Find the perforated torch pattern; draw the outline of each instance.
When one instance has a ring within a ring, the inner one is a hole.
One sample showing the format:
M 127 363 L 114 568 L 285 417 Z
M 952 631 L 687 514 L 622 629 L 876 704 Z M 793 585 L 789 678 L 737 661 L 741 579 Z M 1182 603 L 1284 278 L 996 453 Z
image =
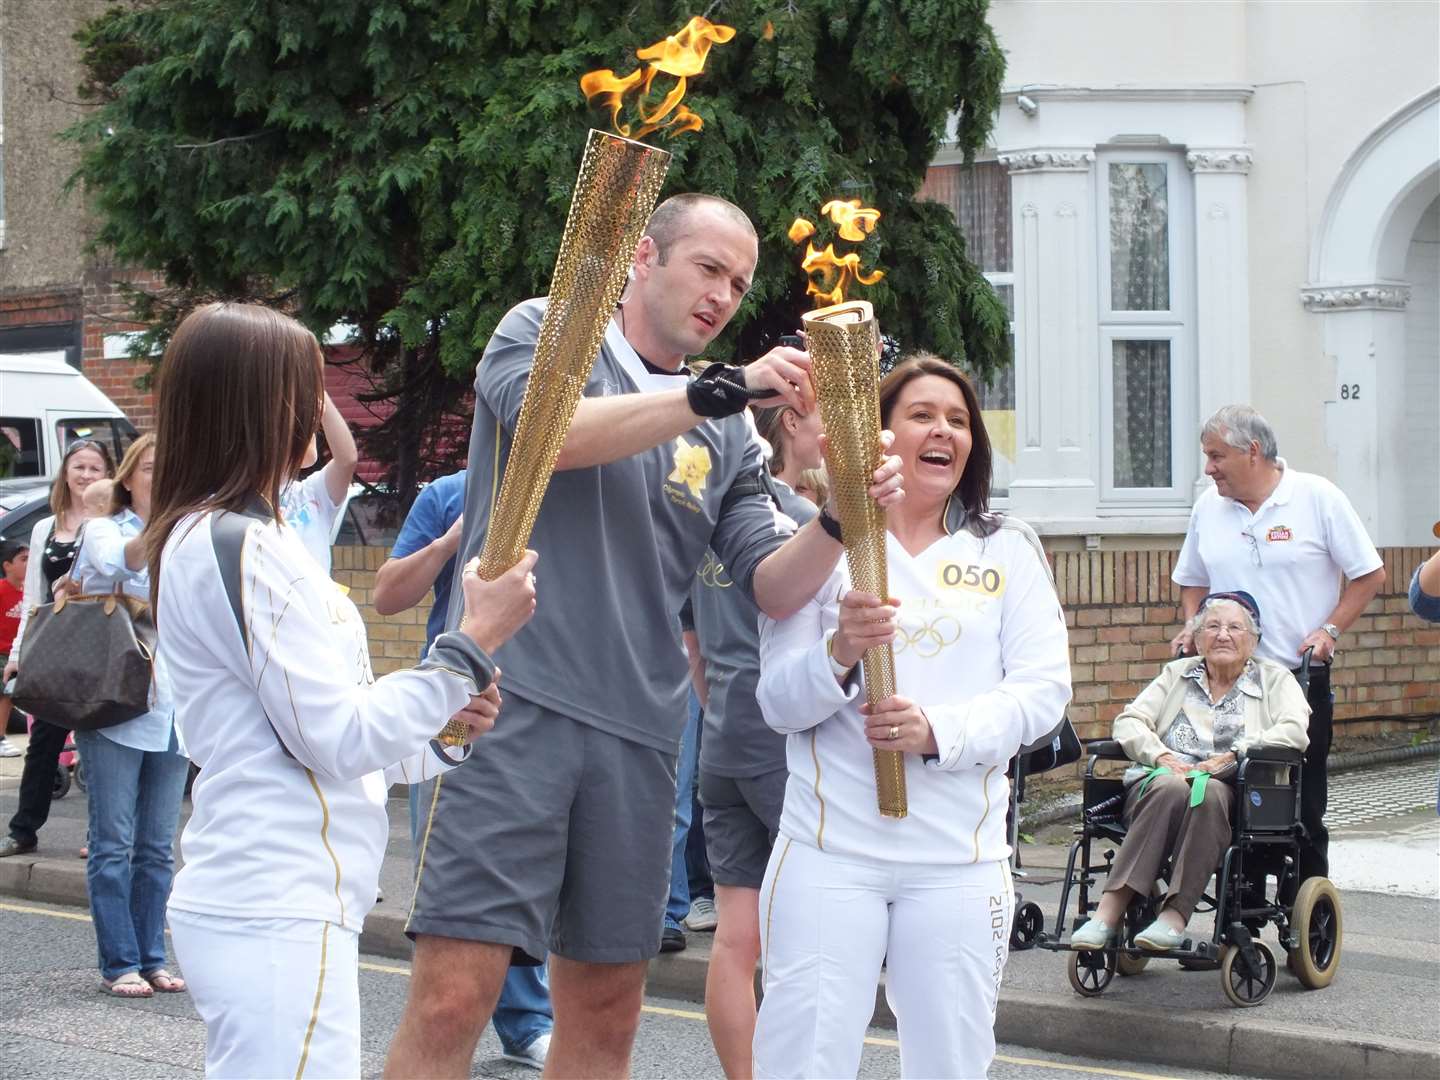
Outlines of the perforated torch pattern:
M 478 571 L 481 579 L 494 580 L 522 559 L 557 459 L 625 282 L 626 275 L 665 178 L 671 154 L 653 147 L 592 129 L 584 152 L 536 346 L 531 374 L 524 394 L 502 482 L 489 519 Z M 465 724 L 451 721 L 438 736 L 445 745 L 462 745 L 466 736 Z
M 827 463 L 836 511 L 844 539 L 851 582 L 856 589 L 888 598 L 885 513 L 868 494 L 873 471 L 882 457 L 878 392 L 877 330 L 868 303 L 854 302 L 809 313 L 803 317 L 816 389 L 829 446 Z M 902 818 L 908 814 L 903 753 L 877 750 L 873 751 L 879 809 L 883 816 Z M 874 704 L 896 692 L 893 652 L 888 645 L 867 650 L 862 659 L 868 703 Z
M 663 150 L 591 129 L 575 187 L 535 351 L 532 372 L 522 402 L 501 487 L 488 524 L 478 573 L 486 580 L 494 580 L 522 558 L 559 453 L 626 280 L 626 275 L 665 178 L 671 155 Z

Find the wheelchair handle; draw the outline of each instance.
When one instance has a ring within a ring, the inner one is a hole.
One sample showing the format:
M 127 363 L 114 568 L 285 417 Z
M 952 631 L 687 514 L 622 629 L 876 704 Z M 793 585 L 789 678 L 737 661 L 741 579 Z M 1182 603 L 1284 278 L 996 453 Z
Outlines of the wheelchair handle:
M 1310 646 L 1301 655 L 1301 662 L 1296 679 L 1303 694 L 1308 697 L 1311 664 L 1315 650 L 1315 646 Z

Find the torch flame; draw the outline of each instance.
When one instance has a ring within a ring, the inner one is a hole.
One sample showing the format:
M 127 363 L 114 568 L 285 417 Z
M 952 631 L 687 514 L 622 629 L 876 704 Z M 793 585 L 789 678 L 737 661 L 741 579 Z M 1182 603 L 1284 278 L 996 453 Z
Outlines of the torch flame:
M 702 119 L 681 103 L 686 91 L 687 79 L 702 72 L 712 44 L 722 44 L 732 39 L 736 32 L 734 28 L 713 23 L 696 15 L 678 32 L 653 45 L 637 50 L 637 58 L 648 63 L 622 78 L 609 69 L 593 71 L 580 77 L 580 88 L 589 100 L 598 102 L 610 110 L 613 129 L 621 136 L 638 139 L 663 128 L 670 134 L 701 130 Z M 654 80 L 661 73 L 677 79 L 676 84 L 654 108 L 647 111 L 646 106 Z M 632 126 L 619 120 L 625 96 L 638 87 L 637 103 L 641 124 L 632 131 Z
M 858 198 L 849 200 L 833 200 L 823 205 L 820 214 L 829 216 L 839 230 L 839 235 L 842 239 L 859 242 L 864 240 L 873 230 L 880 217 L 879 211 L 871 208 L 862 208 Z
M 808 278 L 807 294 L 816 298 L 818 308 L 842 303 L 852 282 L 871 286 L 884 278 L 884 272 L 876 269 L 867 275 L 862 271 L 858 251 L 837 255 L 833 243 L 827 244 L 823 250 L 817 250 L 813 243 L 807 243 L 805 255 L 801 265 Z M 843 240 L 862 241 L 874 230 L 880 216 L 879 210 L 861 207 L 859 199 L 829 201 L 820 209 L 838 228 L 838 236 Z M 796 218 L 786 233 L 793 244 L 808 240 L 816 233 L 816 225 L 803 218 Z

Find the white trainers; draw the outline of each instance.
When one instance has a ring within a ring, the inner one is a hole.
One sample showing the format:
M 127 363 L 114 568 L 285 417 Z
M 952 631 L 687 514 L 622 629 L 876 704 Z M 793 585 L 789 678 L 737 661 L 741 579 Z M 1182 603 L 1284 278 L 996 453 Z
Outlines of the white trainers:
M 0 758 L 13 758 L 22 756 L 23 751 L 9 742 L 8 738 L 0 735 Z
M 539 1070 L 543 1070 L 546 1060 L 551 1040 L 551 1034 L 547 1032 L 538 1036 L 522 1049 L 514 1053 L 506 1052 L 502 1053 L 502 1059 Z
M 689 912 L 684 921 L 684 925 L 692 931 L 698 932 L 713 931 L 719 922 L 713 899 L 706 897 L 700 897 L 693 902 Z

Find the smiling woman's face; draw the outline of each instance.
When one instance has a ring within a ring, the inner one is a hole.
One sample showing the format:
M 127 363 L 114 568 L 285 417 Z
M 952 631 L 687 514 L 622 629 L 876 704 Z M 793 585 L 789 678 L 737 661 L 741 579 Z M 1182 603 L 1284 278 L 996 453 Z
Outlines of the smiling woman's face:
M 888 425 L 896 437 L 890 451 L 902 459 L 907 498 L 920 498 L 927 502 L 946 499 L 954 492 L 964 471 L 972 446 L 969 411 L 960 387 L 942 376 L 923 375 L 912 379 L 901 389 L 891 410 Z
M 1246 613 L 1240 605 L 1232 601 L 1222 601 L 1207 605 L 1196 638 L 1197 650 L 1205 660 L 1225 665 L 1242 664 L 1251 657 L 1258 642 L 1250 627 Z

